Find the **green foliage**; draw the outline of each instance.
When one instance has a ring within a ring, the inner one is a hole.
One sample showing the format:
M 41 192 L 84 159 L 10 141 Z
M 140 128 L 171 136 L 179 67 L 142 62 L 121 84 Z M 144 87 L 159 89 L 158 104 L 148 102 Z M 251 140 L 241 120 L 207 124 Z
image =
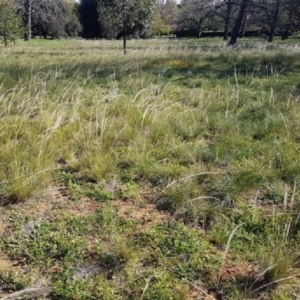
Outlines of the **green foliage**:
M 92 177 L 85 176 L 81 176 L 75 173 L 62 170 L 59 174 L 58 178 L 63 181 L 71 192 L 74 199 L 81 198 L 79 197 L 86 196 L 95 199 L 100 202 L 102 202 L 115 199 L 117 195 L 117 190 L 116 193 L 112 192 L 106 190 L 104 185 L 99 183 Z
M 47 38 L 52 38 L 73 37 L 77 36 L 81 28 L 77 13 L 77 8 L 78 4 L 73 1 L 63 0 L 50 1 L 44 0 L 34 1 L 20 0 L 13 1 L 18 14 L 22 19 L 24 27 L 26 27 L 26 33 L 25 38 L 30 40 L 32 36 L 37 36 Z
M 158 227 L 148 232 L 143 232 L 139 237 L 137 243 L 142 247 L 147 247 L 147 249 L 153 249 L 148 253 L 151 255 L 145 258 L 145 263 L 149 263 L 157 265 L 165 264 L 172 273 L 176 274 L 176 277 L 181 279 L 186 278 L 192 280 L 200 276 L 201 272 L 205 272 L 205 268 L 209 269 L 212 262 L 208 262 L 203 252 L 206 247 L 206 243 L 203 240 L 201 234 L 195 230 L 188 229 L 181 223 L 174 222 L 167 225 Z M 207 263 L 205 267 L 205 262 Z
M 152 277 L 150 277 L 149 286 L 148 290 L 144 294 L 144 299 L 150 300 L 159 299 L 165 300 L 169 299 L 180 300 L 187 299 L 188 293 L 188 286 L 181 283 L 169 273 L 165 271 L 156 274 Z
M 123 26 L 125 22 L 127 35 L 131 36 L 144 37 L 148 37 L 150 33 L 151 21 L 152 14 L 154 2 L 153 0 L 141 0 L 135 1 L 127 0 L 126 2 L 118 0 L 102 0 L 98 2 L 99 21 L 101 27 L 102 35 L 107 38 L 115 38 L 119 36 L 123 31 Z
M 177 257 L 181 255 L 187 255 L 195 253 L 200 253 L 202 248 L 201 238 L 201 234 L 198 234 L 197 231 L 191 231 L 184 227 L 183 224 L 177 223 L 173 223 L 165 226 L 161 226 L 149 233 L 149 238 L 150 239 L 147 243 L 148 247 L 154 242 L 157 246 L 160 251 L 168 256 L 168 257 L 178 255 Z M 146 232 L 145 236 L 147 237 L 148 235 Z
M 6 48 L 9 42 L 14 42 L 15 44 L 16 39 L 22 35 L 23 31 L 20 17 L 16 14 L 15 9 L 15 8 L 11 2 L 5 0 L 1 0 L 0 3 L 0 36 Z
M 80 279 L 74 280 L 58 281 L 54 283 L 52 295 L 53 299 L 80 299 L 85 300 L 83 299 L 91 300 L 102 299 L 113 300 L 116 296 L 114 291 L 110 285 L 101 277 L 103 276 L 99 276 L 95 279 Z
M 120 189 L 120 194 L 121 198 L 126 200 L 127 199 L 135 199 L 139 197 L 138 188 L 137 184 L 136 184 L 133 182 L 127 182 L 123 184 Z
M 201 37 L 201 32 L 205 29 L 211 29 L 211 25 L 210 21 L 215 14 L 214 7 L 210 5 L 209 1 L 197 1 L 185 0 L 181 2 L 181 7 L 179 13 L 179 23 L 181 28 L 192 30 L 195 30 L 196 36 Z
M 17 291 L 21 289 L 25 288 L 28 283 L 28 278 L 26 281 L 23 277 L 19 272 L 11 272 L 7 270 L 1 270 L 0 273 L 0 283 L 3 287 L 4 286 L 7 291 Z
M 39 262 L 44 262 L 46 267 L 53 259 L 57 259 L 66 263 L 73 261 L 75 256 L 79 254 L 80 249 L 83 242 L 78 235 L 78 232 L 82 232 L 83 228 L 85 225 L 83 220 L 78 219 L 67 219 L 58 224 L 59 225 L 49 223 L 37 224 L 33 222 L 25 224 L 21 227 L 17 237 L 15 238 L 4 240 L 4 244 L 9 245 L 9 255 L 17 259 L 22 257 L 29 261 L 38 263 Z
M 152 36 L 157 36 L 166 35 L 170 33 L 170 28 L 162 19 L 160 14 L 159 13 L 155 13 L 153 16 L 152 25 Z
M 77 37 L 78 35 L 82 30 L 82 26 L 79 20 L 78 13 L 78 4 L 66 3 L 66 12 L 67 10 L 66 17 L 67 20 L 64 26 L 65 31 L 68 37 Z

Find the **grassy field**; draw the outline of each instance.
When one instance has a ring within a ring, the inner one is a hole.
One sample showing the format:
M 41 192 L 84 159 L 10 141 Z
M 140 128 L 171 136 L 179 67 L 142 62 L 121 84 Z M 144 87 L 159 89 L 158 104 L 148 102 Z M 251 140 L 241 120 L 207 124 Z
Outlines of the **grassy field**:
M 182 40 L 157 40 L 128 41 L 128 55 L 123 55 L 121 41 L 95 41 L 65 40 L 55 41 L 33 40 L 29 43 L 18 42 L 16 46 L 0 49 L 0 200 L 1 204 L 0 269 L 0 296 L 4 299 L 137 299 L 144 300 L 201 299 L 300 299 L 300 190 L 300 45 L 296 39 L 284 43 L 277 41 L 271 45 L 262 40 L 242 40 L 236 48 L 227 47 L 220 39 Z

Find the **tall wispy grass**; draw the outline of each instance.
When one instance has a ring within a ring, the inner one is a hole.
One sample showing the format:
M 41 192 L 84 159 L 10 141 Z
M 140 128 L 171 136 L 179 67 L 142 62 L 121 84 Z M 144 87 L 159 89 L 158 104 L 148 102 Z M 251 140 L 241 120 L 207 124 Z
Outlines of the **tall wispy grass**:
M 297 98 L 297 79 L 291 59 L 293 54 L 274 51 L 227 50 L 222 55 L 217 52 L 223 49 L 222 44 L 209 45 L 217 50 L 203 53 L 186 48 L 183 41 L 131 41 L 128 56 L 122 56 L 120 46 L 116 41 L 108 42 L 66 41 L 49 43 L 46 48 L 43 41 L 34 41 L 29 47 L 24 44 L 11 49 L 11 59 L 6 61 L 6 50 L 2 50 L 2 75 L 1 100 L 1 132 L 2 158 L 1 193 L 23 199 L 30 195 L 34 187 L 48 184 L 59 165 L 57 161 L 61 158 L 77 169 L 98 181 L 122 175 L 124 164 L 129 177 L 157 184 L 165 185 L 176 179 L 201 171 L 224 169 L 223 175 L 207 179 L 205 183 L 197 184 L 195 194 L 182 196 L 182 202 L 203 194 L 210 196 L 227 194 L 236 199 L 243 199 L 248 191 L 260 189 L 267 191 L 269 187 L 279 182 L 290 184 L 298 180 L 297 166 L 299 114 Z M 206 44 L 194 43 L 200 50 Z
M 271 48 L 261 40 L 251 44 L 246 41 L 237 48 L 226 47 L 221 41 L 192 40 L 129 41 L 128 55 L 124 56 L 119 41 L 47 41 L 37 40 L 8 49 L 0 49 L 0 199 L 2 204 L 25 200 L 49 185 L 59 184 L 61 179 L 71 189 L 78 185 L 100 200 L 120 198 L 127 200 L 148 196 L 158 209 L 167 210 L 172 216 L 195 228 L 196 237 L 187 243 L 185 235 L 179 237 L 170 222 L 166 235 L 157 228 L 152 230 L 153 239 L 171 251 L 172 260 L 175 245 L 183 254 L 188 249 L 195 249 L 194 264 L 190 264 L 186 254 L 179 255 L 186 265 L 186 270 L 181 269 L 172 275 L 182 279 L 183 274 L 193 274 L 195 279 L 204 265 L 210 265 L 205 272 L 213 272 L 210 264 L 219 269 L 210 278 L 217 274 L 216 290 L 237 289 L 240 296 L 255 297 L 261 293 L 272 291 L 280 283 L 297 278 L 298 254 L 292 255 L 299 238 L 297 231 L 299 220 L 296 213 L 299 208 L 300 93 L 298 67 L 299 53 L 279 42 Z M 254 277 L 229 279 L 227 283 L 222 283 L 223 272 L 234 259 L 255 261 L 260 270 Z M 223 253 L 223 260 L 219 261 L 211 256 L 200 257 L 196 245 L 200 240 L 199 227 L 207 233 L 203 238 L 203 246 L 208 241 Z M 116 257 L 127 257 L 125 238 L 115 224 L 114 229 L 120 236 L 120 246 L 115 245 Z M 108 224 L 112 214 L 117 215 L 113 208 L 100 210 L 103 229 Z M 142 297 L 150 291 L 153 276 L 148 275 L 149 281 L 143 284 Z M 174 245 L 169 240 L 170 233 L 174 234 Z M 164 253 L 159 252 L 164 263 Z M 169 281 L 167 276 L 162 285 Z M 190 231 L 180 224 L 187 233 Z

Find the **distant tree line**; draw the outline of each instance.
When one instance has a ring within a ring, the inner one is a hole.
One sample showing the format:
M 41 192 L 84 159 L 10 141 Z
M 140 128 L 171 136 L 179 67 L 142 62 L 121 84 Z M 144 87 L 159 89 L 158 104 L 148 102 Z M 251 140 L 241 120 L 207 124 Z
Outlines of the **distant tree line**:
M 284 40 L 294 32 L 300 30 L 300 0 L 182 0 L 179 4 L 174 0 L 82 0 L 78 3 L 74 0 L 0 0 L 0 35 L 6 46 L 9 41 L 14 41 L 17 36 L 22 35 L 26 41 L 34 37 L 55 38 L 74 37 L 78 36 L 89 39 L 96 39 L 100 38 L 111 39 L 120 38 L 125 34 L 130 37 L 143 38 L 172 34 L 180 36 L 207 36 L 209 32 L 215 32 L 217 36 L 222 35 L 224 40 L 229 40 L 229 44 L 234 45 L 238 38 L 244 36 L 246 32 L 251 32 L 265 36 L 270 43 L 276 34 L 280 34 Z
M 217 0 L 213 1 L 209 0 L 182 0 L 180 7 L 180 11 L 178 21 L 178 32 L 183 33 L 190 30 L 197 33 L 200 38 L 203 32 L 212 31 L 222 32 L 223 38 L 226 42 L 230 36 L 229 44 L 235 44 L 238 37 L 243 37 L 247 31 L 265 36 L 270 43 L 276 34 L 280 34 L 284 40 L 294 32 L 300 29 L 300 0 Z

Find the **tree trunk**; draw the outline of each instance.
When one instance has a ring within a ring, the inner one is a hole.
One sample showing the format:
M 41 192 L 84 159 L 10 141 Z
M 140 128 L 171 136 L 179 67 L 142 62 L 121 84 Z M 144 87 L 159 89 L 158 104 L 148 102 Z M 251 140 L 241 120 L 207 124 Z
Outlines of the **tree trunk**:
M 275 9 L 272 22 L 270 27 L 270 31 L 268 39 L 268 42 L 272 42 L 275 34 L 275 28 L 276 30 L 279 14 L 279 10 L 280 0 L 277 0 L 276 3 Z
M 232 0 L 229 0 L 227 4 L 226 14 L 224 27 L 223 40 L 226 41 L 228 40 L 228 36 L 229 26 L 230 19 L 232 8 Z
M 199 28 L 198 34 L 198 38 L 201 38 L 202 32 L 201 28 L 200 30 Z
M 242 23 L 244 16 L 247 5 L 249 0 L 242 0 L 242 3 L 241 3 L 239 12 L 238 17 L 236 21 L 233 29 L 232 32 L 231 38 L 229 42 L 229 45 L 235 45 L 237 40 Z
M 289 39 L 287 38 L 290 36 L 290 32 L 287 28 L 282 34 L 281 37 L 282 41 L 283 40 Z
M 239 38 L 242 38 L 244 36 L 246 28 L 246 14 L 245 12 L 241 26 L 241 28 L 239 34 Z
M 272 42 L 274 37 L 275 31 L 275 26 L 272 26 L 270 30 L 269 37 L 268 35 L 268 40 L 266 41 L 271 42 Z
M 226 41 L 228 40 L 228 26 L 226 23 L 224 27 L 223 40 Z
M 123 9 L 123 50 L 124 56 L 127 52 L 126 44 L 127 36 L 127 23 L 126 25 L 127 19 L 127 8 L 126 6 L 127 2 L 125 2 L 125 5 Z
M 198 38 L 201 38 L 202 32 L 202 24 L 204 20 L 205 19 L 200 19 L 198 23 Z
M 3 36 L 4 46 L 7 47 L 8 43 L 8 38 L 5 32 L 4 32 Z
M 25 35 L 25 41 L 30 41 L 32 36 L 32 30 L 31 32 L 32 22 L 32 0 L 27 0 L 26 3 L 26 21 L 27 31 Z
M 288 21 L 288 23 L 285 30 L 282 34 L 282 40 L 288 39 L 289 35 L 290 36 L 292 32 L 292 26 L 294 15 L 294 7 L 292 4 L 289 8 Z

